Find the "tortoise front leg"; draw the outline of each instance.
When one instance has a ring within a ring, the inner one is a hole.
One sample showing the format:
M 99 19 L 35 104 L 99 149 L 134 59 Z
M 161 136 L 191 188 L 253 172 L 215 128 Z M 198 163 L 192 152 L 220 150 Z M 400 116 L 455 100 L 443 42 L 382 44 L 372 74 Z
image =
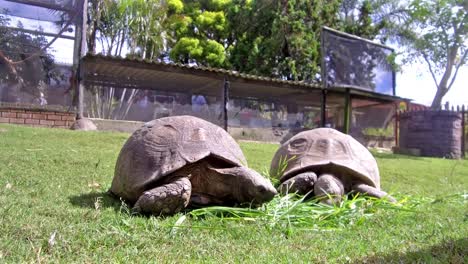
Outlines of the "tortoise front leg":
M 314 186 L 314 193 L 317 198 L 323 203 L 331 205 L 331 204 L 335 204 L 340 202 L 344 193 L 344 186 L 342 181 L 338 178 L 333 175 L 329 174 L 321 174 L 318 179 Z
M 352 190 L 359 193 L 366 194 L 373 197 L 380 198 L 386 198 L 391 202 L 393 203 L 396 202 L 396 199 L 389 195 L 385 192 L 369 185 L 363 183 L 359 183 L 352 186 Z
M 288 193 L 292 193 L 296 192 L 301 195 L 304 195 L 308 193 L 313 190 L 314 184 L 317 180 L 317 175 L 313 172 L 306 172 L 298 174 L 297 175 L 287 180 L 280 185 L 278 189 L 279 189 L 280 193 L 284 194 Z
M 166 214 L 174 214 L 186 207 L 190 200 L 191 190 L 191 181 L 186 177 L 179 177 L 170 182 L 146 191 L 141 195 L 135 204 L 133 210 L 139 213 L 146 214 L 153 214 L 157 215 Z

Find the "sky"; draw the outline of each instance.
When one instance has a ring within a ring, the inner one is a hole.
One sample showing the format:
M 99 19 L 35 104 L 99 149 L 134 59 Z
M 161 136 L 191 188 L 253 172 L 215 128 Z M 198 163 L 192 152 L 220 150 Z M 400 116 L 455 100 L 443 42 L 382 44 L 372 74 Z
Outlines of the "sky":
M 417 63 L 412 65 L 403 65 L 402 72 L 397 74 L 396 79 L 396 95 L 402 97 L 412 99 L 417 103 L 428 105 L 430 105 L 436 93 L 436 87 L 427 66 L 421 63 Z M 450 105 L 460 105 L 464 104 L 468 108 L 468 65 L 460 67 L 457 77 L 452 87 L 443 99 L 443 103 L 450 102 Z M 440 80 L 440 76 L 438 76 L 437 80 Z

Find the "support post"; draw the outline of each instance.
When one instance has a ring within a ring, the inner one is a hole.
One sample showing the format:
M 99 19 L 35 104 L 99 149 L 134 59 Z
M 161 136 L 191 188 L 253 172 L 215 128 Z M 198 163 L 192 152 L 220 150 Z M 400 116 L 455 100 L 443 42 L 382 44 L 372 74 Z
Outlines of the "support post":
M 227 132 L 228 130 L 228 111 L 229 95 L 230 83 L 227 78 L 227 77 L 224 78 L 223 93 L 223 127 Z
M 79 118 L 83 118 L 84 116 L 84 85 L 81 79 L 83 77 L 79 76 L 80 80 L 78 82 L 78 112 Z
M 86 44 L 87 8 L 88 0 L 82 0 L 82 12 L 81 16 L 76 16 L 79 18 L 75 26 L 75 33 L 74 54 L 73 65 L 77 83 L 76 88 L 76 92 L 78 96 L 78 114 L 80 118 L 83 117 L 84 109 L 84 91 L 83 78 L 84 72 L 82 68 L 81 61 L 82 56 L 84 56 L 86 52 Z M 77 3 L 80 4 L 79 0 Z
M 322 89 L 321 100 L 321 122 L 320 126 L 323 127 L 327 126 L 326 125 L 326 115 L 327 117 L 326 108 L 326 97 L 327 91 L 324 89 Z
M 325 128 L 326 124 L 326 104 L 327 82 L 327 77 L 326 68 L 325 55 L 326 57 L 325 50 L 325 39 L 324 32 L 325 28 L 323 27 L 322 27 L 320 36 L 321 40 L 320 44 L 321 58 L 321 66 L 320 64 L 321 70 L 322 87 L 321 100 L 321 115 L 320 126 Z
M 344 119 L 344 131 L 342 131 L 346 134 L 349 134 L 350 130 L 351 112 L 352 111 L 351 104 L 351 100 L 350 89 L 346 89 L 345 100 Z

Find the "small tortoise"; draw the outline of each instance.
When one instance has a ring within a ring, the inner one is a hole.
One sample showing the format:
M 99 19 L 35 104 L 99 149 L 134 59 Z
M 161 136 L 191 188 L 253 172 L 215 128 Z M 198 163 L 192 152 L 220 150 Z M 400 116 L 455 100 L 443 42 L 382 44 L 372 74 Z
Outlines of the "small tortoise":
M 157 119 L 149 122 L 132 134 L 123 147 L 119 155 L 115 169 L 115 173 L 110 192 L 117 196 L 134 205 L 134 211 L 146 214 L 175 214 L 187 206 L 222 205 L 228 205 L 248 203 L 259 204 L 271 200 L 277 192 L 271 182 L 253 170 L 246 167 L 246 160 L 240 148 L 233 138 L 225 131 L 219 127 L 202 119 L 190 116 L 174 116 Z
M 296 192 L 300 194 L 313 194 L 323 202 L 330 204 L 340 201 L 343 195 L 351 191 L 370 195 L 379 198 L 386 197 L 391 201 L 396 201 L 385 192 L 380 190 L 380 179 L 378 167 L 376 161 L 370 152 L 356 140 L 350 136 L 330 128 L 319 128 L 299 133 L 284 143 L 276 153 L 271 163 L 270 174 L 278 177 L 281 183 L 280 192 Z

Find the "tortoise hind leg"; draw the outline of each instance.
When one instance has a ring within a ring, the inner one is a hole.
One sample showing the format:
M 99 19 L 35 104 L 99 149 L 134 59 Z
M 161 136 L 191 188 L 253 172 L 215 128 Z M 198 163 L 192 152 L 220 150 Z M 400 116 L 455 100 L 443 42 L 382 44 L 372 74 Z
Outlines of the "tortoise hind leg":
M 179 177 L 168 183 L 146 191 L 138 199 L 134 206 L 134 211 L 144 214 L 153 214 L 157 215 L 166 214 L 173 214 L 178 212 L 185 208 L 189 202 L 191 193 L 191 181 L 186 177 Z
M 284 194 L 288 193 L 292 193 L 296 192 L 301 195 L 304 195 L 312 191 L 313 191 L 314 185 L 314 184 L 317 180 L 317 175 L 313 172 L 305 172 L 303 173 L 297 174 L 297 175 L 287 180 L 280 185 L 278 189 L 279 189 L 280 193 Z
M 385 192 L 369 185 L 363 183 L 359 183 L 352 186 L 352 190 L 359 193 L 366 194 L 373 197 L 379 198 L 385 198 L 389 200 L 389 201 L 393 203 L 396 202 L 396 199 L 389 195 Z

